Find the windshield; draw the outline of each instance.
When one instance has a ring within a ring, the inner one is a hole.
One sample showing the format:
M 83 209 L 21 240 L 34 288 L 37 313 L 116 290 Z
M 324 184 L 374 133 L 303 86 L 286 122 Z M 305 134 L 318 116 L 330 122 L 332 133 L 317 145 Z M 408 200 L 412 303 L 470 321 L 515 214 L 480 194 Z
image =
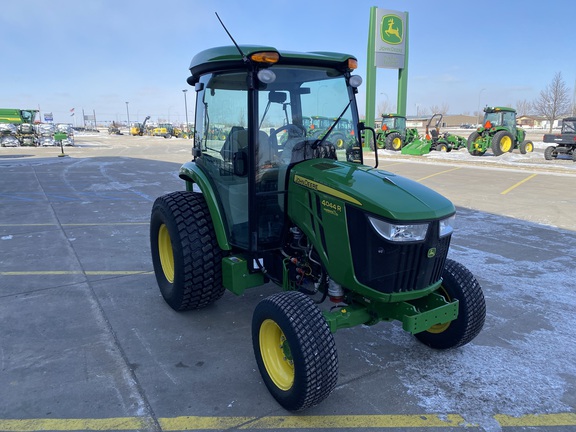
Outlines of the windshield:
M 516 126 L 516 113 L 509 111 L 500 111 L 498 112 L 490 112 L 485 114 L 484 123 L 485 125 L 487 121 L 490 121 L 492 127 L 497 126 L 501 126 L 513 128 Z
M 291 158 L 294 146 L 312 146 L 321 143 L 329 151 L 333 151 L 338 160 L 350 160 L 351 149 L 359 146 L 353 127 L 359 120 L 352 115 L 354 111 L 351 105 L 351 98 L 345 77 L 339 71 L 314 68 L 275 66 L 270 68 L 276 75 L 275 81 L 259 92 L 260 122 L 260 129 L 267 133 L 272 140 L 278 143 L 279 153 L 284 163 L 297 162 Z M 313 156 L 309 154 L 301 157 L 308 158 Z
M 562 133 L 572 134 L 576 133 L 576 119 L 564 119 L 562 123 Z

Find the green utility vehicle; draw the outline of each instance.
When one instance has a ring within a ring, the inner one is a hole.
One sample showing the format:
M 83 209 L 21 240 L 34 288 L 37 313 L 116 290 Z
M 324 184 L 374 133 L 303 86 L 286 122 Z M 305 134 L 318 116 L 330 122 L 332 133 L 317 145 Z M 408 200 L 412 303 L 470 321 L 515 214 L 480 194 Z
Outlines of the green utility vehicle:
M 518 148 L 522 154 L 532 152 L 534 147 L 533 142 L 525 139 L 526 133 L 524 130 L 516 125 L 516 112 L 513 108 L 501 107 L 484 107 L 485 114 L 483 124 L 467 138 L 467 146 L 469 153 L 474 156 L 482 156 L 490 147 L 495 156 L 499 156 Z
M 377 148 L 397 151 L 401 150 L 404 146 L 409 144 L 419 137 L 417 129 L 406 127 L 406 117 L 396 114 L 382 114 L 382 124 L 381 128 L 377 130 L 377 137 L 376 144 Z
M 152 207 L 150 227 L 151 254 L 156 278 L 163 298 L 176 311 L 199 309 L 214 303 L 228 290 L 237 295 L 272 281 L 281 289 L 255 306 L 252 323 L 252 342 L 258 368 L 270 393 L 287 410 L 300 410 L 321 403 L 335 388 L 338 376 L 338 359 L 333 333 L 341 329 L 396 320 L 419 341 L 436 349 L 458 348 L 474 339 L 483 327 L 486 311 L 482 289 L 472 273 L 459 263 L 447 258 L 456 209 L 449 200 L 418 183 L 377 168 L 377 150 L 375 168 L 364 165 L 360 139 L 362 133 L 371 133 L 375 140 L 375 131 L 359 122 L 355 95 L 362 80 L 353 73 L 358 61 L 351 55 L 329 52 L 294 53 L 265 46 L 239 46 L 213 48 L 201 52 L 192 59 L 188 81 L 196 90 L 195 134 L 191 160 L 178 171 L 187 188 L 158 197 Z M 312 116 L 319 103 L 331 109 L 332 125 L 321 139 L 307 136 L 303 120 Z M 353 125 L 355 141 L 338 150 L 331 136 L 344 119 Z M 210 133 L 213 121 L 224 125 L 229 132 L 223 140 Z
M 421 155 L 428 154 L 431 150 L 449 152 L 453 150 L 458 150 L 466 147 L 467 141 L 464 137 L 446 132 L 447 133 L 440 133 L 440 127 L 442 124 L 443 115 L 440 113 L 435 113 L 431 117 L 427 122 L 425 136 L 423 139 L 418 138 L 408 145 L 404 146 L 402 149 L 402 154 Z M 434 128 L 430 127 L 434 121 Z

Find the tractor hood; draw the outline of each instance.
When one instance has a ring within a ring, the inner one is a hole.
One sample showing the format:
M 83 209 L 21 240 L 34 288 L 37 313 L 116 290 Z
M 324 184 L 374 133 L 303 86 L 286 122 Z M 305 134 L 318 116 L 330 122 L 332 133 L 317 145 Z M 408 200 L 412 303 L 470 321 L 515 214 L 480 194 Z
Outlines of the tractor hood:
M 390 172 L 384 171 L 353 163 L 324 159 L 315 159 L 302 162 L 293 167 L 290 175 L 291 179 L 289 191 L 295 187 L 307 188 L 326 195 L 326 200 L 333 198 L 358 207 L 366 211 L 393 221 L 413 221 L 441 219 L 452 215 L 455 211 L 454 205 L 446 198 L 421 184 Z

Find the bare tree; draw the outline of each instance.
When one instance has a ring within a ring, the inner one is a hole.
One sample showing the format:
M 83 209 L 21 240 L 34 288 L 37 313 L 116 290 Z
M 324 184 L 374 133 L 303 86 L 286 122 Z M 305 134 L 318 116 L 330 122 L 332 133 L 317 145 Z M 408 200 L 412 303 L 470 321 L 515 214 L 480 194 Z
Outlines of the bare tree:
M 390 104 L 388 100 L 384 100 L 379 102 L 377 108 L 378 115 L 386 114 L 394 112 L 395 108 L 394 106 Z
M 443 115 L 444 116 L 448 113 L 449 109 L 449 105 L 445 102 L 444 103 L 443 101 L 442 106 L 434 105 L 430 106 L 430 108 L 429 108 L 432 114 L 436 114 L 438 113 Z
M 571 109 L 571 105 L 570 92 L 562 77 L 561 72 L 557 72 L 552 81 L 545 89 L 540 92 L 539 96 L 533 103 L 534 109 L 537 114 L 546 118 L 549 122 L 549 132 L 552 132 L 553 125 L 555 120 L 570 113 Z
M 526 100 L 521 100 L 516 102 L 516 106 L 517 116 L 520 117 L 528 115 L 532 112 L 533 108 L 532 105 L 533 105 L 530 101 Z

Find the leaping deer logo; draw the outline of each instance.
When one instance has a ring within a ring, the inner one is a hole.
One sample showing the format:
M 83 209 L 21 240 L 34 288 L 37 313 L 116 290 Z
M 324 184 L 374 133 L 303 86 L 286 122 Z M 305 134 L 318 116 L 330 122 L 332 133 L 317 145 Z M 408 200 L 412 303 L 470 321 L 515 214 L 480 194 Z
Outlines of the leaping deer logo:
M 389 44 L 400 44 L 403 39 L 403 22 L 399 16 L 393 15 L 387 15 L 382 18 L 381 31 L 381 36 L 382 40 Z
M 391 17 L 388 21 L 388 29 L 384 31 L 388 36 L 393 35 L 394 35 L 399 39 L 401 39 L 401 37 L 399 33 L 399 29 L 393 27 L 394 23 L 394 19 L 392 18 Z

